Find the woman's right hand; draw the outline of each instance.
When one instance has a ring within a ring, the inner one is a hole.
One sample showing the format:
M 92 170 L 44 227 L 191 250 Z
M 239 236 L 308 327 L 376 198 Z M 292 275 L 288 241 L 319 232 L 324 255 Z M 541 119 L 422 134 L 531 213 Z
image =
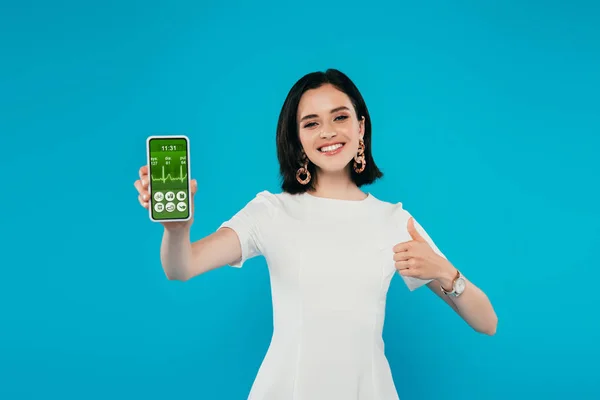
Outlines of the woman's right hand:
M 148 165 L 143 165 L 139 171 L 139 179 L 134 182 L 134 185 L 138 192 L 138 200 L 141 206 L 148 210 L 150 197 L 148 190 L 149 180 Z M 194 215 L 194 196 L 197 190 L 197 181 L 193 178 L 191 181 L 190 196 L 190 211 L 192 214 L 191 218 L 187 221 L 181 222 L 160 222 L 166 229 L 173 229 L 189 227 L 192 224 Z

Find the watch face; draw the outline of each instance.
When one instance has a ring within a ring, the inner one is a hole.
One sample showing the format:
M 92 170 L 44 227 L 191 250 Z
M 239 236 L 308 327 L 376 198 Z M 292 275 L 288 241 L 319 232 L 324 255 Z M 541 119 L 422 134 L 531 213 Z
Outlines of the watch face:
M 456 292 L 461 293 L 464 291 L 465 287 L 466 284 L 464 279 L 463 278 L 459 278 L 455 283 L 455 288 Z

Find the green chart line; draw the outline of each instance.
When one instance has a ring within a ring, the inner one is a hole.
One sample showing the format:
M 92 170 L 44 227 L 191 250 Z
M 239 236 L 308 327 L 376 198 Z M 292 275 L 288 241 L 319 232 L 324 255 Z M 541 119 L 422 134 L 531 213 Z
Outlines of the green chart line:
M 152 174 L 151 177 L 152 181 L 161 181 L 165 184 L 167 180 L 174 181 L 179 181 L 183 182 L 187 178 L 187 174 L 184 175 L 183 168 L 182 164 L 181 166 L 180 164 L 180 172 L 179 177 L 173 177 L 169 174 L 168 173 L 165 177 L 165 168 L 166 167 L 162 166 L 162 177 L 158 178 L 155 178 Z

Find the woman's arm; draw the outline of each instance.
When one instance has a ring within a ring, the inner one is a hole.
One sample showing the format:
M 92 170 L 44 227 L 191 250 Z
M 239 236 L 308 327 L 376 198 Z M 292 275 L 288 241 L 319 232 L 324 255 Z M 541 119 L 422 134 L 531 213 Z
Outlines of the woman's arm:
M 188 226 L 184 228 L 170 229 L 165 228 L 161 245 L 160 256 L 163 269 L 168 279 L 186 281 L 201 274 L 225 265 L 234 263 L 240 259 L 242 254 L 241 246 L 236 232 L 229 228 L 224 227 L 209 235 L 192 243 L 190 239 L 190 230 Z
M 394 246 L 394 261 L 400 275 L 407 277 L 412 277 L 424 280 L 432 280 L 426 285 L 450 306 L 474 329 L 478 332 L 490 335 L 495 335 L 498 319 L 494 310 L 488 298 L 483 291 L 465 278 L 466 286 L 462 294 L 458 297 L 450 297 L 442 292 L 440 285 L 447 291 L 451 291 L 453 282 L 457 274 L 457 269 L 439 252 L 432 247 L 432 242 L 427 234 L 421 227 L 417 228 L 414 218 L 410 217 L 407 228 L 412 240 L 407 242 L 400 243 Z
M 443 286 L 446 291 L 452 291 L 452 283 L 457 272 L 456 268 L 447 260 L 441 260 L 440 276 L 427 284 L 429 288 L 457 312 L 472 328 L 478 332 L 489 335 L 494 335 L 496 332 L 498 320 L 497 316 L 490 301 L 484 292 L 465 277 L 466 286 L 462 294 L 458 297 L 452 297 L 443 293 L 440 286 Z

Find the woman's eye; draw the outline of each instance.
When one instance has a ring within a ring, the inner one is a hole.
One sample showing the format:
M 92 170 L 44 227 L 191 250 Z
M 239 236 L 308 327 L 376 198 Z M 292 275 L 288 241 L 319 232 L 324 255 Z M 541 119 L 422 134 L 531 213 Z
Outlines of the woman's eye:
M 309 123 L 304 126 L 305 128 L 309 128 L 317 124 L 315 122 L 311 122 Z
M 341 115 L 339 116 L 338 116 L 334 119 L 337 120 L 344 120 L 348 118 L 346 115 Z

